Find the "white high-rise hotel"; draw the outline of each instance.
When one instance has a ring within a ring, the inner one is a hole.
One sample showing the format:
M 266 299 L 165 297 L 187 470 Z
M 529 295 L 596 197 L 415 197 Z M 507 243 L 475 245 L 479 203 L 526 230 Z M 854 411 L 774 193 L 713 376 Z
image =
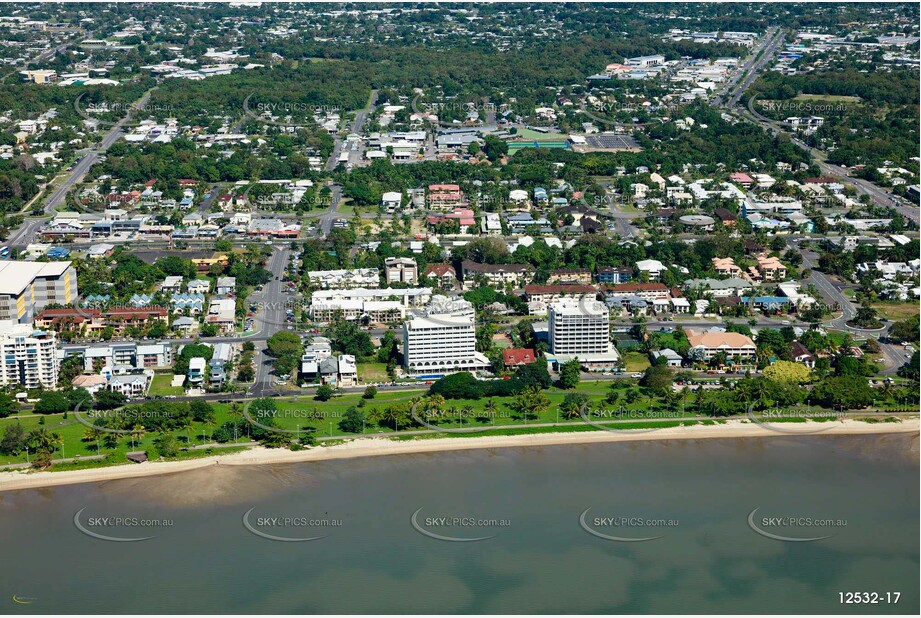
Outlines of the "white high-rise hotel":
M 30 388 L 42 387 L 52 389 L 57 386 L 59 368 L 56 352 L 56 342 L 54 333 L 37 331 L 29 324 L 17 324 L 10 320 L 1 320 L 0 325 L 0 385 L 20 384 Z
M 550 353 L 547 360 L 553 365 L 558 365 L 577 357 L 584 368 L 590 370 L 606 370 L 616 367 L 619 356 L 611 341 L 609 326 L 609 312 L 605 304 L 597 301 L 580 301 L 572 299 L 564 299 L 549 305 L 549 341 Z
M 465 371 L 472 371 L 488 369 L 490 365 L 488 359 L 476 350 L 475 326 L 473 316 L 466 315 L 436 314 L 412 319 L 403 324 L 404 367 L 410 376 L 437 376 Z

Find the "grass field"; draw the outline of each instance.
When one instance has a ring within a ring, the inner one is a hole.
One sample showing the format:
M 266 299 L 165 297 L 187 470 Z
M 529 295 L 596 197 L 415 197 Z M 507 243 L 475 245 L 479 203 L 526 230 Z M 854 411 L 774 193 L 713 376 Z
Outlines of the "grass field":
M 414 410 L 425 423 L 442 428 L 478 428 L 474 435 L 597 430 L 581 423 L 578 415 L 565 415 L 563 404 L 567 396 L 576 393 L 584 395 L 589 416 L 599 422 L 608 422 L 626 418 L 637 420 L 617 426 L 623 429 L 675 426 L 680 423 L 695 423 L 688 418 L 700 413 L 688 399 L 677 408 L 666 408 L 663 403 L 643 393 L 634 380 L 619 380 L 614 384 L 619 397 L 615 405 L 607 404 L 605 400 L 612 387 L 610 380 L 582 381 L 573 392 L 552 387 L 542 392 L 547 404 L 521 410 L 516 397 L 447 400 L 438 410 L 427 413 L 422 407 Z M 361 434 L 342 432 L 338 423 L 353 406 L 376 418 L 383 418 L 379 423 L 368 421 L 362 432 L 410 438 L 420 430 L 419 425 L 407 424 L 406 412 L 422 401 L 427 389 L 421 384 L 417 389 L 379 392 L 373 399 L 364 399 L 361 393 L 348 393 L 324 402 L 317 401 L 312 391 L 273 400 L 276 406 L 275 426 L 291 431 L 290 438 L 312 434 L 319 438 L 336 440 Z M 190 427 L 170 431 L 183 447 L 200 447 L 180 452 L 179 458 L 194 457 L 210 453 L 228 453 L 250 442 L 252 426 L 243 419 L 258 417 L 257 410 L 249 408 L 249 402 L 229 403 L 212 403 L 215 418 L 212 424 L 193 422 Z M 97 455 L 97 440 L 85 440 L 90 429 L 72 413 L 41 416 L 25 412 L 22 418 L 0 419 L 0 436 L 12 423 L 20 423 L 27 432 L 43 427 L 63 439 L 54 453 L 54 459 Z M 127 451 L 150 450 L 158 434 L 148 429 L 135 429 L 135 436 L 119 435 L 114 445 L 100 439 L 99 453 L 106 456 L 105 460 L 56 465 L 56 469 L 105 466 L 125 463 Z M 214 430 L 232 419 L 243 426 L 235 440 L 218 448 L 210 446 Z M 640 371 L 649 365 L 644 354 L 633 351 L 624 354 L 628 372 Z M 27 462 L 27 453 L 16 455 L 0 455 L 0 471 L 7 465 Z M 405 421 L 396 432 L 387 413 L 388 408 L 394 408 Z M 359 372 L 386 372 L 382 364 L 359 364 Z M 95 419 L 91 411 L 83 411 L 80 418 L 89 424 Z M 559 425 L 543 427 L 526 427 L 533 424 Z M 652 423 L 653 418 L 668 419 L 661 423 Z M 489 413 L 490 402 L 495 405 L 495 413 Z M 441 432 L 433 436 L 459 435 Z M 526 426 L 513 428 L 502 428 L 509 425 Z
M 350 217 L 354 212 L 355 208 L 354 204 L 350 198 L 345 198 L 340 201 L 336 208 L 336 212 L 338 216 L 345 217 Z
M 841 95 L 832 95 L 810 94 L 801 93 L 794 97 L 794 100 L 804 101 L 806 100 L 832 102 L 837 102 L 846 103 L 844 102 L 856 103 L 860 102 L 861 98 L 857 96 Z
M 916 302 L 879 302 L 871 306 L 876 309 L 879 315 L 893 321 L 903 320 L 907 318 L 919 315 L 919 304 Z
M 184 394 L 184 389 L 181 387 L 173 387 L 171 384 L 173 374 L 169 373 L 158 373 L 154 375 L 149 391 L 149 396 L 180 396 Z
M 277 426 L 286 429 L 314 432 L 321 437 L 351 436 L 339 429 L 338 422 L 351 406 L 361 407 L 367 412 L 374 408 L 382 411 L 392 404 L 409 405 L 426 392 L 421 388 L 416 390 L 387 391 L 378 393 L 374 399 L 363 400 L 361 393 L 349 393 L 326 402 L 315 401 L 312 393 L 275 399 L 278 410 L 276 420 Z M 60 437 L 63 441 L 54 454 L 54 459 L 97 455 L 97 442 L 84 440 L 89 428 L 76 419 L 72 412 L 67 414 L 39 415 L 26 414 L 23 418 L 0 419 L 0 435 L 12 423 L 20 423 L 26 432 L 42 427 Z M 108 455 L 104 461 L 82 462 L 81 466 L 99 466 L 126 463 L 126 452 L 151 449 L 157 433 L 144 430 L 134 437 L 121 434 L 115 447 L 108 447 L 101 440 L 98 454 Z M 190 428 L 171 431 L 183 446 L 194 446 L 210 443 L 213 430 L 233 418 L 232 403 L 214 403 L 215 421 L 211 426 L 195 421 Z M 551 406 L 537 414 L 528 416 L 527 422 L 556 422 L 559 418 L 558 411 L 567 391 L 552 388 L 545 391 Z M 526 421 L 513 410 L 514 397 L 500 397 L 494 399 L 500 408 L 492 424 L 512 424 Z M 600 403 L 608 387 L 605 382 L 583 382 L 577 391 L 588 396 L 593 403 Z M 476 413 L 485 412 L 486 399 L 474 400 L 451 400 L 444 405 L 448 412 L 461 410 L 468 407 Z M 468 418 L 448 418 L 438 421 L 440 427 L 469 427 L 472 423 L 487 426 L 491 424 L 482 418 L 478 421 Z M 7 465 L 27 462 L 27 453 L 16 455 L 0 455 L 0 470 Z M 365 433 L 383 432 L 392 433 L 392 427 L 369 425 Z M 85 410 L 80 416 L 88 423 L 92 423 L 94 418 L 91 412 Z M 642 399 L 630 408 L 645 409 L 649 402 Z M 237 442 L 249 441 L 248 435 L 239 435 Z
M 633 351 L 623 353 L 623 359 L 626 364 L 625 371 L 630 372 L 641 372 L 646 370 L 650 365 L 647 355 L 641 352 Z
M 535 141 L 542 142 L 546 141 L 553 142 L 566 141 L 569 136 L 559 133 L 550 132 L 548 133 L 543 133 L 529 129 L 519 129 L 517 133 L 509 138 L 512 140 Z
M 386 364 L 382 363 L 358 363 L 357 370 L 359 382 L 365 383 L 374 382 L 389 382 L 390 380 L 386 370 Z

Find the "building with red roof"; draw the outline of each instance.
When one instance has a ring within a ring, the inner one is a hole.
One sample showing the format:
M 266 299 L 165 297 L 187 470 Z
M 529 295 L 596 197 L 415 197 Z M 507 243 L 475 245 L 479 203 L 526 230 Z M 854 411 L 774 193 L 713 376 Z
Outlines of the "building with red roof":
M 530 364 L 536 362 L 537 358 L 534 350 L 526 348 L 512 348 L 503 350 L 503 358 L 504 364 L 508 367 L 513 367 Z

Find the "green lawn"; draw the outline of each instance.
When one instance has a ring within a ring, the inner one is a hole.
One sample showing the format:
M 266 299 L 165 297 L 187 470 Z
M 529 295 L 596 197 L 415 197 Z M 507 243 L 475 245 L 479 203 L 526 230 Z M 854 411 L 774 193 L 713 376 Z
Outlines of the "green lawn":
M 149 396 L 180 396 L 184 394 L 184 388 L 171 386 L 173 374 L 169 373 L 158 373 L 154 375 L 149 391 Z
M 623 358 L 626 365 L 625 371 L 630 373 L 637 372 L 644 372 L 650 365 L 650 363 L 647 355 L 641 352 L 633 351 L 623 353 Z
M 543 141 L 565 141 L 568 139 L 568 135 L 553 132 L 543 133 L 529 129 L 519 129 L 517 133 L 509 137 L 510 140 Z
M 359 382 L 363 383 L 374 382 L 388 382 L 391 380 L 387 373 L 385 363 L 358 363 L 357 368 Z
M 336 213 L 341 217 L 350 217 L 354 212 L 355 206 L 351 199 L 346 198 L 340 201 L 336 209 Z
M 495 397 L 496 412 L 493 416 L 486 412 L 489 398 L 447 400 L 436 414 L 427 414 L 421 408 L 415 411 L 424 421 L 442 428 L 479 428 L 485 430 L 472 435 L 482 435 L 487 431 L 499 434 L 591 430 L 590 426 L 582 425 L 578 416 L 567 419 L 561 409 L 567 395 L 574 392 L 586 396 L 590 417 L 599 422 L 630 418 L 632 422 L 617 426 L 624 429 L 673 426 L 690 421 L 686 418 L 698 413 L 689 401 L 671 413 L 661 402 L 642 393 L 634 380 L 619 380 L 615 383 L 620 396 L 616 405 L 605 404 L 605 399 L 611 388 L 610 380 L 582 381 L 573 392 L 552 387 L 542 392 L 549 404 L 538 410 L 530 409 L 526 415 L 516 407 L 516 397 Z M 313 390 L 273 400 L 277 407 L 276 426 L 283 429 L 312 433 L 318 437 L 337 439 L 359 435 L 343 432 L 338 425 L 348 409 L 354 406 L 368 413 L 377 412 L 383 417 L 388 406 L 399 406 L 405 410 L 422 399 L 426 392 L 425 385 L 417 389 L 379 392 L 373 399 L 363 399 L 362 393 L 349 393 L 324 402 L 316 401 Z M 59 435 L 63 440 L 63 452 L 59 446 L 54 458 L 96 455 L 96 442 L 83 441 L 88 429 L 71 414 L 58 414 L 45 416 L 26 413 L 23 419 L 0 419 L 0 435 L 12 423 L 21 423 L 27 431 L 40 428 L 42 418 L 46 429 Z M 234 410 L 241 404 L 213 403 L 216 422 L 208 426 L 195 422 L 189 430 L 177 429 L 172 432 L 183 447 L 210 444 L 212 431 L 236 417 Z M 150 449 L 156 436 L 153 432 L 144 432 L 134 443 L 129 436 L 120 436 L 116 447 L 108 448 L 101 443 L 100 453 L 107 456 L 105 461 L 66 464 L 70 467 L 125 464 L 127 451 Z M 418 426 L 405 427 L 398 432 L 385 420 L 379 424 L 368 422 L 363 433 L 381 433 L 410 438 L 404 431 L 420 431 Z M 638 371 L 649 364 L 642 352 L 626 352 L 627 371 Z M 250 439 L 248 423 L 236 440 L 241 445 L 213 450 L 217 453 L 224 453 L 243 446 Z M 26 453 L 16 456 L 0 455 L 0 471 L 5 465 L 26 462 Z M 557 424 L 565 424 L 543 428 L 531 427 L 503 429 L 504 425 Z M 179 458 L 199 456 L 211 449 L 180 452 Z M 383 371 L 382 364 L 359 365 L 359 369 Z M 90 422 L 93 417 L 86 411 L 81 417 Z M 651 424 L 653 418 L 669 420 Z M 252 418 L 256 411 L 245 411 Z

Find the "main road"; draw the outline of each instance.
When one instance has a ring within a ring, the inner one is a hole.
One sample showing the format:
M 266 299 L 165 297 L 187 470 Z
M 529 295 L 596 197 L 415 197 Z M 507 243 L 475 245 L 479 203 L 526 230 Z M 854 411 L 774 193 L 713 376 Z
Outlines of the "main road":
M 44 216 L 35 218 L 27 218 L 19 228 L 11 233 L 7 241 L 9 246 L 24 246 L 30 243 L 37 230 L 47 221 L 54 216 L 55 210 L 65 199 L 67 194 L 76 184 L 80 182 L 93 165 L 98 161 L 99 156 L 107 151 L 117 140 L 123 136 L 122 128 L 132 117 L 134 109 L 144 109 L 155 87 L 145 92 L 143 96 L 130 108 L 126 116 L 116 123 L 96 145 L 84 151 L 85 153 L 64 180 L 58 183 L 44 204 Z
M 726 107 L 732 108 L 736 106 L 743 93 L 754 81 L 759 73 L 773 56 L 774 52 L 784 42 L 784 32 L 775 26 L 767 31 L 758 46 L 751 53 L 744 63 L 718 95 L 713 99 L 713 103 L 718 106 L 724 106 L 724 96 L 728 96 L 728 100 L 725 104 Z
M 285 328 L 286 319 L 287 298 L 281 280 L 287 267 L 290 256 L 290 249 L 287 244 L 273 246 L 273 251 L 266 268 L 274 276 L 264 287 L 260 294 L 250 296 L 247 302 L 256 303 L 259 307 L 255 320 L 259 335 L 247 339 L 256 345 L 255 364 L 255 381 L 249 392 L 254 396 L 260 397 L 272 394 L 275 390 L 271 373 L 272 361 L 267 349 L 267 339 L 275 333 Z

